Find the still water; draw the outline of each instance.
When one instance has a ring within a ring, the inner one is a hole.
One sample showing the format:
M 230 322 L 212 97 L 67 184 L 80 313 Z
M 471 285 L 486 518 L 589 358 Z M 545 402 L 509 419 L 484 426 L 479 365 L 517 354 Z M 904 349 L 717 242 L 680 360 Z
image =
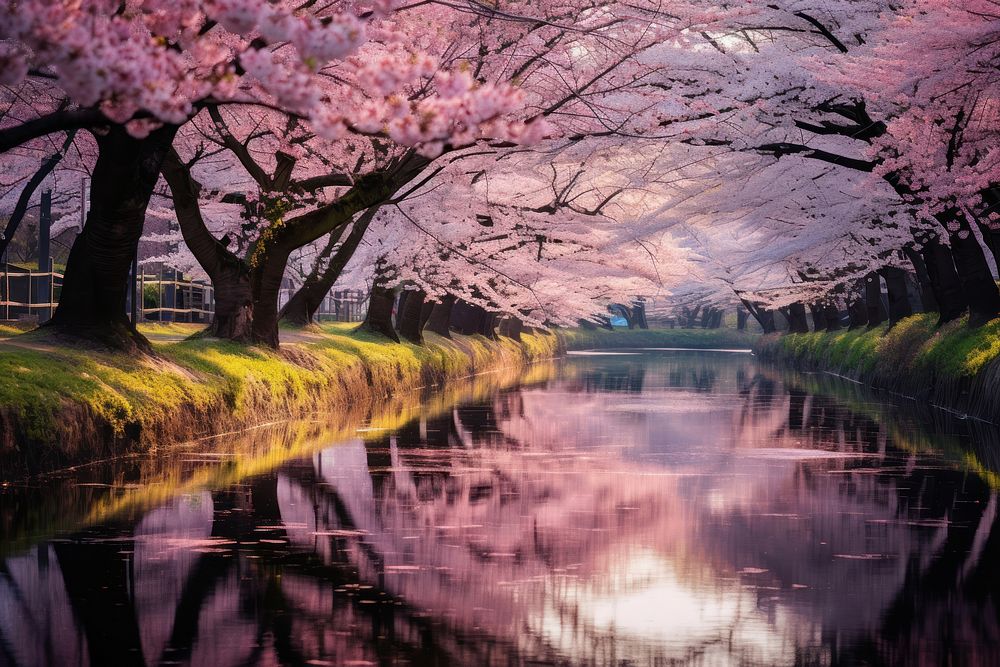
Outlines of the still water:
M 105 463 L 5 487 L 0 492 L 0 664 L 19 665 L 398 665 L 856 665 L 1000 665 L 1000 532 L 997 498 L 1000 439 L 990 428 L 827 376 L 796 374 L 763 365 L 747 353 L 638 351 L 575 355 L 505 388 L 495 386 L 452 403 L 427 400 L 389 429 L 373 420 L 335 435 L 262 430 L 251 449 L 210 454 L 192 446 L 145 460 Z

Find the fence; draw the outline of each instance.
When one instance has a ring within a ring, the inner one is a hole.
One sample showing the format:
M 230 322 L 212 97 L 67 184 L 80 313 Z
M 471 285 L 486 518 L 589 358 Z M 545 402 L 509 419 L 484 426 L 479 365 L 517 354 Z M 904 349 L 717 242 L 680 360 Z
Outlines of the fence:
M 367 311 L 368 299 L 368 294 L 361 290 L 341 290 L 329 292 L 321 303 L 316 313 L 316 319 L 320 321 L 335 321 L 358 322 L 363 320 Z M 279 307 L 284 306 L 294 293 L 295 289 L 282 289 L 279 296 Z
M 136 311 L 139 321 L 208 323 L 214 314 L 215 302 L 213 286 L 207 281 L 187 279 L 177 272 L 165 270 L 158 273 L 142 273 L 137 276 L 135 296 L 139 301 Z M 57 305 L 63 282 L 63 274 L 54 271 L 42 272 L 7 264 L 0 276 L 0 314 L 4 320 L 27 320 L 48 321 Z M 317 319 L 332 321 L 362 321 L 367 310 L 368 294 L 360 290 L 331 291 L 324 299 L 317 313 Z M 283 305 L 295 291 L 290 289 L 281 289 L 279 305 Z M 126 311 L 131 313 L 132 307 L 130 302 Z
M 198 280 L 188 280 L 176 272 L 167 269 L 156 274 L 143 273 L 137 276 L 138 293 L 141 297 L 140 321 L 208 323 L 214 312 L 214 290 L 209 282 Z
M 0 283 L 0 306 L 5 320 L 37 320 L 43 322 L 49 319 L 58 302 L 58 297 L 61 290 L 63 274 L 52 271 L 38 271 L 7 264 L 4 269 Z

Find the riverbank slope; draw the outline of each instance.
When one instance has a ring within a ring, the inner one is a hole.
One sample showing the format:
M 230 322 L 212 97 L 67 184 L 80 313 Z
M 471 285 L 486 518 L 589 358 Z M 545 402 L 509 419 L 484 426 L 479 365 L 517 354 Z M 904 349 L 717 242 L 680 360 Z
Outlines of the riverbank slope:
M 760 336 L 728 328 L 706 329 L 678 329 L 661 328 L 639 329 L 621 329 L 609 330 L 601 328 L 591 329 L 573 328 L 556 330 L 566 350 L 625 348 L 671 348 L 694 349 L 750 349 Z
M 29 472 L 139 452 L 170 444 L 322 411 L 336 411 L 382 401 L 388 396 L 479 373 L 521 367 L 559 354 L 559 339 L 547 333 L 524 334 L 521 343 L 504 337 L 494 342 L 478 336 L 456 336 L 451 340 L 430 334 L 424 346 L 391 343 L 385 339 L 356 331 L 357 324 L 334 323 L 303 331 L 288 332 L 279 351 L 206 338 L 158 341 L 153 334 L 155 357 L 134 357 L 101 350 L 76 349 L 54 343 L 42 330 L 17 336 L 0 343 L 0 479 L 9 479 Z
M 969 329 L 965 317 L 936 328 L 937 315 L 919 314 L 902 320 L 890 328 L 885 325 L 871 329 L 762 336 L 754 346 L 755 353 L 762 358 L 789 365 L 799 370 L 829 372 L 877 388 L 891 391 L 945 409 L 953 410 L 991 422 L 1000 422 L 1000 318 L 976 329 Z

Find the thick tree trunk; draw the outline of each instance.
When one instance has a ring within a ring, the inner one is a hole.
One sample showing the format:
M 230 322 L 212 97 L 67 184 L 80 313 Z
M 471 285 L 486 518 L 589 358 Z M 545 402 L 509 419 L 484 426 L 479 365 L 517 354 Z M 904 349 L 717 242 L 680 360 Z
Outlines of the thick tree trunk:
M 826 329 L 826 317 L 823 304 L 816 302 L 811 302 L 808 306 L 809 313 L 813 321 L 813 326 L 812 330 L 818 332 Z
M 450 326 L 452 311 L 456 301 L 456 296 L 449 294 L 445 294 L 438 303 L 434 303 L 429 316 L 423 328 L 424 330 L 437 334 L 446 338 L 451 338 L 450 331 Z
M 865 279 L 865 299 L 868 327 L 874 327 L 880 325 L 886 320 L 886 312 L 882 302 L 881 293 L 881 280 L 878 273 L 872 272 L 867 275 Z
M 523 323 L 521 319 L 511 315 L 506 317 L 500 322 L 499 329 L 499 335 L 510 338 L 520 341 L 523 328 Z
M 401 305 L 397 313 L 397 331 L 404 338 L 419 345 L 423 343 L 421 323 L 421 313 L 423 309 L 426 294 L 421 290 L 406 290 L 407 294 L 405 299 L 400 300 Z
M 314 323 L 316 314 L 356 247 L 356 243 L 345 251 L 351 237 L 341 246 L 337 248 L 346 227 L 340 227 L 331 234 L 323 250 L 317 258 L 312 269 L 300 288 L 292 296 L 279 312 L 279 320 L 299 326 L 305 326 Z M 360 219 L 352 226 L 352 235 L 361 223 Z M 365 232 L 361 228 L 360 235 Z
M 939 317 L 938 325 L 951 321 L 960 317 L 967 311 L 968 303 L 962 289 L 962 285 L 954 264 L 952 253 L 950 248 L 942 244 L 935 238 L 927 242 L 921 250 L 921 256 L 924 261 L 938 307 Z
M 741 303 L 745 306 L 747 310 L 758 322 L 762 329 L 763 333 L 767 334 L 776 332 L 776 325 L 774 319 L 774 314 L 772 310 L 768 309 L 741 297 Z
M 436 305 L 434 301 L 427 299 L 425 295 L 421 309 L 419 320 L 419 327 L 422 332 L 427 323 L 434 307 Z
M 955 231 L 949 230 L 949 243 L 952 249 L 953 258 L 969 308 L 969 327 L 978 327 L 1000 315 L 1000 291 L 989 268 L 982 248 L 972 231 L 964 214 L 956 211 L 950 211 L 937 217 L 947 227 L 950 223 Z
M 212 282 L 215 293 L 215 312 L 208 332 L 215 337 L 242 342 L 251 342 L 253 338 L 252 333 L 252 325 L 254 320 L 253 303 L 249 275 L 242 263 L 228 270 L 216 272 L 212 277 Z
M 395 302 L 395 296 L 392 290 L 384 286 L 380 279 L 377 275 L 371 291 L 369 302 L 369 308 L 361 328 L 370 332 L 380 334 L 398 343 L 399 339 L 392 323 L 392 309 Z
M 646 316 L 645 306 L 645 302 L 636 302 L 633 306 L 633 316 L 637 326 L 641 329 L 647 329 L 649 328 Z
M 149 344 L 126 315 L 126 299 L 131 288 L 130 271 L 142 232 L 146 209 L 164 159 L 176 132 L 176 126 L 162 126 L 143 139 L 132 138 L 122 126 L 111 125 L 106 134 L 95 135 L 99 151 L 92 178 L 90 208 L 84 228 L 73 245 L 68 260 L 59 304 L 47 325 L 69 335 L 124 349 L 150 349 Z
M 278 301 L 282 282 L 290 251 L 280 246 L 261 251 L 250 274 L 253 315 L 251 329 L 252 341 L 275 348 L 279 346 L 278 325 Z
M 840 312 L 836 305 L 832 303 L 828 303 L 823 308 L 823 313 L 825 320 L 825 331 L 835 331 L 841 329 Z
M 464 335 L 474 335 L 483 332 L 484 328 L 483 320 L 487 314 L 485 310 L 481 307 L 463 300 L 458 300 L 453 306 L 451 314 L 451 328 Z
M 848 299 L 849 331 L 864 327 L 868 325 L 868 314 L 865 300 L 863 292 L 859 293 L 855 292 L 850 295 Z
M 498 314 L 495 312 L 485 310 L 479 320 L 480 324 L 477 333 L 486 337 L 492 340 L 498 340 L 498 335 L 496 329 L 498 318 Z
M 749 315 L 747 310 L 741 307 L 737 309 L 737 330 L 742 331 L 746 330 L 747 323 Z
M 785 308 L 785 315 L 789 325 L 789 333 L 807 333 L 810 331 L 805 306 L 800 302 L 796 302 Z
M 885 281 L 887 290 L 889 310 L 888 314 L 890 326 L 913 314 L 912 307 L 909 300 L 905 272 L 897 267 L 885 267 L 879 271 Z
M 920 289 L 920 293 L 921 309 L 925 312 L 940 312 L 933 284 L 926 264 L 922 256 L 913 247 L 905 246 L 903 251 L 913 267 Z

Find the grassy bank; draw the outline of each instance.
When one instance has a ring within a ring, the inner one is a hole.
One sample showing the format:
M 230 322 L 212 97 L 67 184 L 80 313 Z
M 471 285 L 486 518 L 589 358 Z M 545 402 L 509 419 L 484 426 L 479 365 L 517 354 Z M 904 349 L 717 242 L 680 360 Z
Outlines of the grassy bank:
M 936 314 L 920 314 L 904 319 L 891 328 L 886 326 L 850 331 L 761 336 L 754 349 L 759 356 L 790 364 L 799 369 L 829 371 L 863 383 L 927 401 L 938 406 L 958 410 L 989 421 L 1000 422 L 1000 319 L 974 330 L 967 327 L 964 318 L 936 328 Z
M 759 336 L 728 328 L 712 329 L 618 329 L 611 331 L 604 329 L 575 329 L 559 329 L 558 334 L 567 350 L 579 350 L 599 348 L 635 348 L 650 347 L 704 349 L 750 349 Z
M 456 336 L 454 341 L 430 335 L 425 346 L 390 343 L 381 338 L 356 332 L 354 324 L 328 324 L 311 331 L 288 333 L 280 351 L 245 346 L 208 338 L 159 343 L 153 336 L 156 358 L 138 358 L 102 351 L 72 349 L 52 343 L 42 330 L 18 336 L 0 344 L 0 478 L 10 478 L 28 471 L 114 456 L 314 412 L 347 409 L 380 401 L 392 394 L 500 368 L 519 368 L 534 360 L 552 357 L 559 351 L 556 337 L 540 333 L 524 335 L 523 342 Z

